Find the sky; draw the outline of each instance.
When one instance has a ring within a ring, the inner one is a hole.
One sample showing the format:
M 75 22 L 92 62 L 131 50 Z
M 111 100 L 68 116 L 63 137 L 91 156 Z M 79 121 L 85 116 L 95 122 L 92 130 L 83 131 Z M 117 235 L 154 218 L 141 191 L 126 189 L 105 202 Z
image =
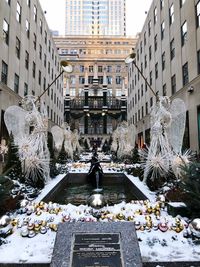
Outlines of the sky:
M 146 17 L 145 11 L 148 11 L 152 2 L 152 0 L 126 0 L 127 2 L 127 35 L 132 36 L 134 36 L 141 31 Z M 44 11 L 46 11 L 46 18 L 50 29 L 53 30 L 58 30 L 60 35 L 64 35 L 65 31 L 65 0 L 39 0 Z

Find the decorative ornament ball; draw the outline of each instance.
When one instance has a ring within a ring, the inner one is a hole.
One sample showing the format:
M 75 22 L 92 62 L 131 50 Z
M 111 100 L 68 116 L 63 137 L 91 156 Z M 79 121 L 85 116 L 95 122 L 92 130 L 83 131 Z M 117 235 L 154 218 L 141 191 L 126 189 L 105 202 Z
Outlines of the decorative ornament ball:
M 196 237 L 200 238 L 200 219 L 198 218 L 194 219 L 189 225 L 189 229 L 190 228 L 192 234 Z
M 88 200 L 88 205 L 96 209 L 99 209 L 105 206 L 106 202 L 104 196 L 101 194 L 96 193 L 96 194 L 91 195 Z
M 10 223 L 11 219 L 8 215 L 3 215 L 0 219 L 0 226 L 6 226 Z

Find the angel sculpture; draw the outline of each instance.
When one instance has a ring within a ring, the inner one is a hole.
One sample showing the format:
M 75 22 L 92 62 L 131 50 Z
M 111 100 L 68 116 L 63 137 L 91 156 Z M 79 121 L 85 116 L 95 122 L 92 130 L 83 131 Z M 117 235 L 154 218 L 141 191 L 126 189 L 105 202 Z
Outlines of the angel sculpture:
M 73 155 L 72 138 L 72 133 L 69 126 L 67 124 L 63 124 L 61 128 L 58 126 L 56 126 L 56 125 L 51 128 L 51 133 L 52 133 L 55 144 L 55 147 L 59 153 L 62 147 L 64 141 L 64 145 L 65 151 L 67 154 L 69 158 L 73 159 Z
M 79 142 L 79 137 L 80 139 L 78 132 L 78 131 L 79 130 L 75 129 L 72 134 L 72 145 L 73 151 L 78 153 L 79 155 L 82 149 Z
M 18 148 L 18 153 L 20 161 L 21 161 L 26 179 L 31 185 L 43 188 L 45 182 L 49 177 L 49 159 L 50 161 L 49 151 L 47 145 L 47 139 L 46 137 L 47 133 L 48 119 L 46 110 L 43 104 L 40 105 L 40 112 L 39 110 L 39 106 L 36 106 L 36 98 L 33 96 L 27 96 L 22 99 L 22 107 L 16 106 L 11 106 L 5 111 L 4 120 L 8 130 L 9 134 L 13 133 L 14 143 Z
M 116 152 L 118 157 L 120 158 L 126 155 L 130 154 L 131 150 L 134 148 L 135 144 L 135 134 L 136 132 L 135 127 L 134 125 L 130 126 L 128 126 L 127 122 L 122 122 L 113 133 L 112 137 L 113 139 L 111 149 Z
M 153 180 L 165 174 L 167 174 L 171 166 L 173 170 L 173 164 L 174 158 L 181 157 L 181 152 L 184 133 L 185 128 L 186 110 L 184 102 L 180 99 L 174 99 L 171 104 L 169 97 L 165 96 L 163 97 L 159 97 L 159 101 L 157 101 L 151 112 L 151 142 L 147 152 L 145 165 L 144 176 L 144 181 L 146 181 L 149 174 L 151 173 L 151 179 Z M 174 166 L 174 170 L 179 166 Z

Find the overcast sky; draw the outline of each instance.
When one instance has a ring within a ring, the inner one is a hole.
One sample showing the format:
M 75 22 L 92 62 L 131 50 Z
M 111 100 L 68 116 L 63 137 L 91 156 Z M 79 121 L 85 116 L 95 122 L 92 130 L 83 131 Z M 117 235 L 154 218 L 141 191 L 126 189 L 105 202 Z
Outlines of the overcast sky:
M 151 4 L 152 0 L 126 0 L 127 2 L 127 35 L 131 35 L 135 36 L 137 33 L 141 31 L 146 17 L 145 11 L 148 11 Z M 50 29 L 53 30 L 58 30 L 60 35 L 64 35 L 65 29 L 65 12 L 64 14 L 65 8 L 65 0 L 39 0 L 44 11 L 46 11 L 46 18 Z

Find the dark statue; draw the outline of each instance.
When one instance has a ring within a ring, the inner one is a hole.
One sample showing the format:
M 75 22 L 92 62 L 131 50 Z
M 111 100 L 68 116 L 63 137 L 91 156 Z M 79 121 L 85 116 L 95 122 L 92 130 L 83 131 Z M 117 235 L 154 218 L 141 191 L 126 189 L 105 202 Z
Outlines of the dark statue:
M 102 187 L 102 185 L 103 171 L 98 158 L 98 155 L 95 150 L 90 161 L 91 164 L 90 169 L 88 173 L 88 179 L 89 183 L 91 183 L 94 188 L 99 189 L 99 187 Z

